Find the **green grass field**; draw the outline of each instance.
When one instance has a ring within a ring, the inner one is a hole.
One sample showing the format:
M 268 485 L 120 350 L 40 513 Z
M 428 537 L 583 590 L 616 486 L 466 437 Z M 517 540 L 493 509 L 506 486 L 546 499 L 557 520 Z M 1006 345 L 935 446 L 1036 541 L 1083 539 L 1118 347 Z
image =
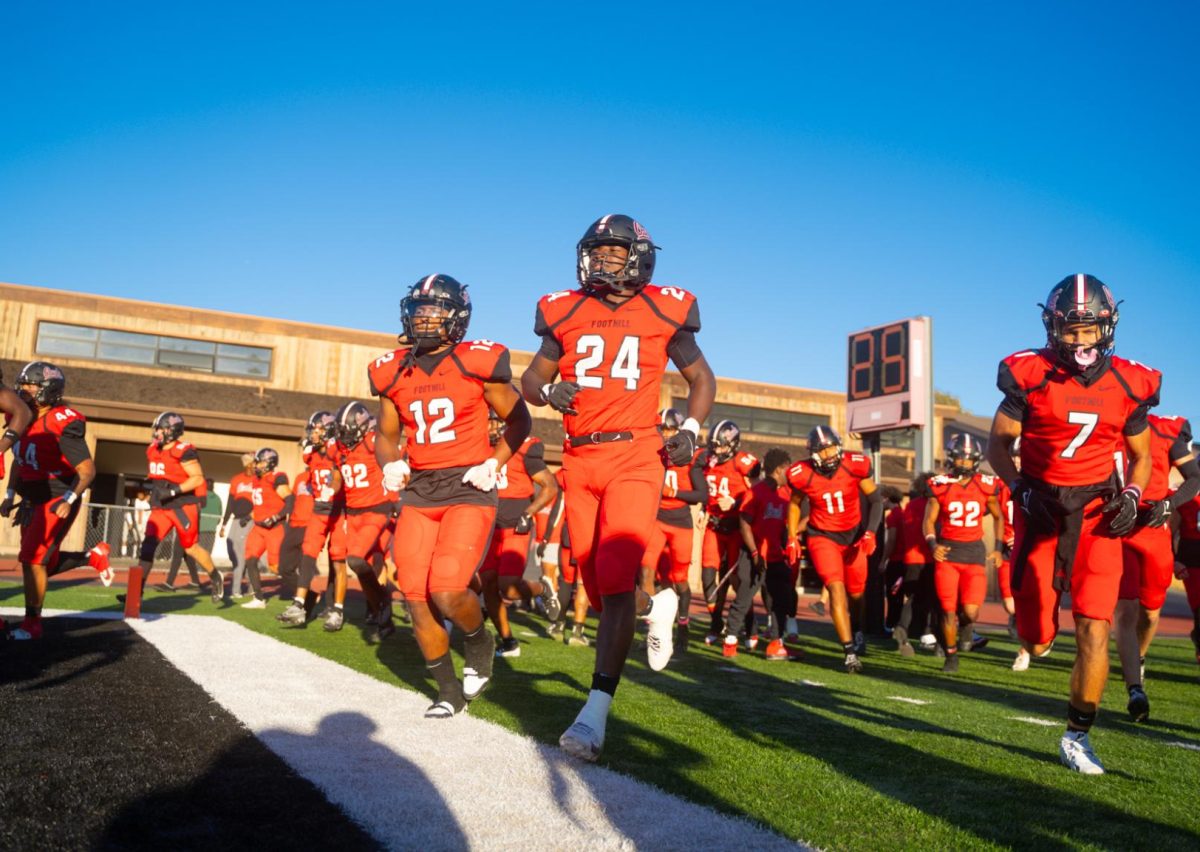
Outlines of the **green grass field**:
M 864 676 L 846 676 L 827 624 L 809 624 L 803 637 L 804 663 L 770 663 L 743 655 L 732 663 L 697 641 L 663 673 L 651 673 L 635 650 L 615 703 L 603 761 L 607 766 L 724 812 L 744 815 L 790 837 L 832 849 L 930 848 L 1200 848 L 1200 811 L 1193 800 L 1200 773 L 1200 670 L 1187 640 L 1159 640 L 1146 666 L 1153 716 L 1149 724 L 1135 726 L 1126 720 L 1124 688 L 1114 676 L 1093 741 L 1109 772 L 1099 779 L 1080 776 L 1061 768 L 1057 758 L 1073 642 L 1064 636 L 1055 654 L 1020 675 L 1009 670 L 1016 644 L 995 636 L 988 649 L 966 656 L 956 678 L 945 677 L 932 653 L 909 659 L 873 646 Z M 542 620 L 518 614 L 512 620 L 523 650 L 520 659 L 497 660 L 495 683 L 470 713 L 551 744 L 574 716 L 589 684 L 593 652 L 547 640 Z M 149 593 L 143 611 L 218 615 L 381 679 L 433 694 L 410 632 L 404 626 L 382 646 L 368 647 L 360 639 L 361 604 L 350 602 L 348 627 L 339 634 L 326 634 L 317 622 L 306 629 L 283 629 L 272 618 L 284 605 L 274 600 L 265 612 L 213 606 L 206 595 Z M 114 590 L 86 584 L 51 584 L 49 608 L 115 611 Z M 0 584 L 0 604 L 20 606 L 20 586 Z M 1046 720 L 1051 726 L 1019 721 L 1016 717 Z

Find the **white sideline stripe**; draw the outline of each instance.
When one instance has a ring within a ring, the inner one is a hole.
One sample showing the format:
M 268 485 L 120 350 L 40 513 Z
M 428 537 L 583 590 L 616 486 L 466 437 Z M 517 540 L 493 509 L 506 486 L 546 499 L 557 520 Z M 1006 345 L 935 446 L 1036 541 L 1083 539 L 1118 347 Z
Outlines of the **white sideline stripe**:
M 1166 744 L 1169 746 L 1182 748 L 1195 751 L 1200 751 L 1200 745 L 1189 743 L 1175 741 Z
M 1016 716 L 1014 717 L 1008 717 L 1009 719 L 1020 722 L 1042 726 L 1053 727 L 1062 723 L 1035 717 L 1021 716 Z
M 800 681 L 801 684 L 813 687 L 823 687 L 826 685 L 824 683 L 813 681 L 808 679 L 804 679 Z
M 723 665 L 721 666 L 717 666 L 717 670 L 727 672 L 738 673 L 742 673 L 744 669 L 734 666 L 729 666 Z
M 382 682 L 219 617 L 172 615 L 157 619 L 130 622 L 130 626 L 255 733 L 258 738 L 388 847 L 434 849 L 462 847 L 494 849 L 527 848 L 531 843 L 549 848 L 678 848 L 682 837 L 697 837 L 718 848 L 795 849 L 803 846 L 745 821 L 720 814 L 604 768 L 583 764 L 553 748 L 466 714 L 448 721 L 421 718 L 429 699 L 410 690 Z M 522 818 L 513 820 L 511 807 L 519 799 Z
M 888 696 L 888 699 L 915 705 L 928 705 L 930 701 L 900 696 Z

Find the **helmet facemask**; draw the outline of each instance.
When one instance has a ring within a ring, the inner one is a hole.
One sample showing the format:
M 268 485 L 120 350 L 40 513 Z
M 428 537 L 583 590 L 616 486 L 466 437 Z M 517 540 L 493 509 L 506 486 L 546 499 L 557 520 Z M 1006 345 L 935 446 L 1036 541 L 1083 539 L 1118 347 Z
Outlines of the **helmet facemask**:
M 719 463 L 725 463 L 733 457 L 740 446 L 741 433 L 736 424 L 729 420 L 723 420 L 716 424 L 711 430 L 708 443 L 709 450 Z
M 1063 367 L 1081 375 L 1091 375 L 1100 370 L 1112 353 L 1114 346 L 1115 329 L 1119 319 L 1118 304 L 1105 284 L 1090 275 L 1079 274 L 1067 277 L 1055 285 L 1042 308 L 1042 321 L 1047 334 L 1047 344 Z M 1088 338 L 1083 341 L 1064 339 L 1070 337 L 1081 337 Z M 1084 331 L 1090 328 L 1095 330 L 1089 334 Z
M 582 289 L 591 294 L 629 296 L 635 294 L 652 280 L 657 249 L 646 230 L 632 218 L 619 214 L 610 214 L 593 223 L 577 245 L 577 278 Z M 625 250 L 625 257 L 621 257 L 619 252 L 606 251 L 604 247 L 617 247 Z
M 180 439 L 185 429 L 183 417 L 173 412 L 164 412 L 157 417 L 152 426 L 152 439 L 159 450 L 166 445 Z

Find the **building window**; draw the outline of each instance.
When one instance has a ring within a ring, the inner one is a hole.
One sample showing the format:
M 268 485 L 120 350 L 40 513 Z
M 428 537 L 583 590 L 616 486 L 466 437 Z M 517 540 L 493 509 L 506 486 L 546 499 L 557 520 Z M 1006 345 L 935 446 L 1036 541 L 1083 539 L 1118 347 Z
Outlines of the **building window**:
M 805 438 L 815 425 L 830 425 L 830 418 L 824 415 L 719 403 L 714 403 L 710 415 L 702 426 L 705 430 L 721 420 L 728 419 L 734 421 L 744 433 L 797 438 Z M 673 406 L 682 412 L 686 412 L 688 402 L 683 398 L 673 398 Z
M 255 378 L 270 378 L 272 349 L 88 327 L 39 321 L 36 349 L 39 354 L 91 359 L 101 361 Z

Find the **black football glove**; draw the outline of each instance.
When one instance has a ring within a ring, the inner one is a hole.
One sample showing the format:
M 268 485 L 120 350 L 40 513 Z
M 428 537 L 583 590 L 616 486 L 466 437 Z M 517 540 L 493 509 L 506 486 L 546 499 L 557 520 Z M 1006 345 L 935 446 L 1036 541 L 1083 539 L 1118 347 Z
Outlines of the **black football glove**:
M 671 466 L 683 466 L 689 464 L 695 454 L 697 436 L 688 429 L 680 429 L 677 433 L 665 441 L 663 451 Z
M 278 513 L 267 518 L 260 522 L 260 526 L 269 529 L 279 524 L 284 517 Z
M 1059 515 L 1054 509 L 1054 501 L 1049 497 L 1021 482 L 1013 490 L 1013 500 L 1021 508 L 1033 527 L 1048 530 L 1056 530 L 1059 523 Z
M 514 527 L 514 533 L 518 535 L 524 535 L 531 532 L 534 526 L 532 518 L 527 514 L 522 514 L 518 519 Z
M 153 485 L 152 496 L 158 503 L 163 504 L 168 502 L 181 494 L 181 490 L 178 485 L 162 480 L 156 480 Z
M 17 504 L 13 516 L 12 526 L 16 527 L 26 528 L 31 523 L 33 515 L 33 504 L 27 500 L 24 500 Z
M 552 408 L 560 412 L 571 415 L 577 415 L 578 411 L 573 408 L 573 401 L 581 388 L 577 383 L 568 381 L 545 384 L 541 390 L 543 398 Z
M 0 515 L 7 518 L 13 510 L 15 505 L 15 500 L 11 498 L 7 498 L 0 503 Z
M 1170 499 L 1165 499 L 1155 502 L 1150 505 L 1145 512 L 1144 517 L 1145 526 L 1154 528 L 1161 527 L 1167 523 L 1171 516 L 1173 510 Z
M 1103 507 L 1102 512 L 1111 515 L 1108 522 L 1108 529 L 1111 534 L 1118 537 L 1126 535 L 1133 530 L 1137 519 L 1138 500 L 1141 492 L 1135 488 L 1125 488 Z

